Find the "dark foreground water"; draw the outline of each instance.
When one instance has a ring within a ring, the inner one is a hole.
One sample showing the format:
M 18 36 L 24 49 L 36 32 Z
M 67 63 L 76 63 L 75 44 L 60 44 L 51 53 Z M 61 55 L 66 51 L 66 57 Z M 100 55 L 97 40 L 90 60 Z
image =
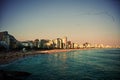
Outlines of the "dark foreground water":
M 0 65 L 0 69 L 8 70 L 12 71 L 10 70 L 24 71 L 32 73 L 33 74 L 26 79 L 27 80 L 120 80 L 120 49 L 96 49 L 94 50 L 80 50 L 69 52 L 58 53 L 52 54 L 43 54 L 32 56 L 31 56 L 21 59 L 18 60 L 6 65 Z

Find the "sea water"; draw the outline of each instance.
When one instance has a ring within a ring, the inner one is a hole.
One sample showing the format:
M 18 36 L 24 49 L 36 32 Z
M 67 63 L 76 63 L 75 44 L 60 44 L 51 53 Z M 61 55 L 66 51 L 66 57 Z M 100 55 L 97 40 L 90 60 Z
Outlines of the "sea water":
M 33 56 L 30 56 L 20 59 L 9 64 L 4 65 L 0 65 L 0 69 L 14 71 L 23 71 L 31 73 L 32 75 L 25 79 L 28 80 L 120 80 L 120 49 L 92 49 L 90 50 L 79 50 L 68 52 L 63 52 L 51 54 L 41 54 Z

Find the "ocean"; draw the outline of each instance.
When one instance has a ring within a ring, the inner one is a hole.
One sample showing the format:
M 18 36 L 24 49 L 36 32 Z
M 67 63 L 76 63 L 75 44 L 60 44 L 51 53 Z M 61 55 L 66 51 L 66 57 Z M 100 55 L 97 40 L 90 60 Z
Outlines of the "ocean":
M 42 54 L 31 56 L 27 56 L 29 57 L 22 58 L 11 63 L 4 65 L 0 65 L 0 70 L 17 71 L 23 71 L 31 73 L 32 74 L 28 77 L 24 79 L 27 80 L 120 80 L 120 49 L 91 49 L 89 50 L 79 50 L 68 52 L 63 52 L 51 54 Z

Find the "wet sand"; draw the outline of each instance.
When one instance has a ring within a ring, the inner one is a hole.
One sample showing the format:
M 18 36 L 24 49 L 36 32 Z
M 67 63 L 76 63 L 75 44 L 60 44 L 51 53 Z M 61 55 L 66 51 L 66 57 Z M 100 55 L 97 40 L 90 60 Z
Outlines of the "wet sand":
M 31 51 L 24 52 L 20 51 L 16 51 L 4 52 L 0 52 L 0 64 L 6 64 L 21 58 L 23 58 L 27 56 L 35 55 L 42 54 L 51 54 L 61 52 L 67 52 L 75 50 L 79 50 L 77 49 L 55 49 L 53 50 L 41 50 L 33 51 L 35 50 Z
M 47 50 L 41 51 L 37 51 L 34 53 L 39 54 L 39 53 L 42 54 L 49 54 L 61 52 L 67 52 L 72 51 L 77 49 L 55 49 L 53 50 Z

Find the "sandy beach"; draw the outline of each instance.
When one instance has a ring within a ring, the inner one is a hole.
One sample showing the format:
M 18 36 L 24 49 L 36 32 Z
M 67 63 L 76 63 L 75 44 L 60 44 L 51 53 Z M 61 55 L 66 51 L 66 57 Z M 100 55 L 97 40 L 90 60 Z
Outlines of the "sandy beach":
M 61 52 L 67 52 L 72 51 L 77 49 L 55 49 L 53 50 L 41 50 L 33 51 L 35 50 L 31 51 L 24 52 L 20 51 L 16 51 L 4 52 L 0 52 L 0 64 L 6 64 L 21 58 L 23 58 L 27 56 L 35 55 L 42 54 L 51 54 Z

